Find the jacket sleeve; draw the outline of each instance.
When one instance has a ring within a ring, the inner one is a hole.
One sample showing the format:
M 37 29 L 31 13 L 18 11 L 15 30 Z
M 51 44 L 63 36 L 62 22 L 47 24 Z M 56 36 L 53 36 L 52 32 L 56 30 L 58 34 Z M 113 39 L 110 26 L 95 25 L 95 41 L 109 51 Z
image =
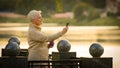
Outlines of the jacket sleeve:
M 52 41 L 62 36 L 63 34 L 64 33 L 60 32 L 47 36 L 40 32 L 41 31 L 34 30 L 30 30 L 29 33 L 29 37 L 33 40 L 38 41 L 42 41 L 40 42 L 45 41 L 47 42 Z

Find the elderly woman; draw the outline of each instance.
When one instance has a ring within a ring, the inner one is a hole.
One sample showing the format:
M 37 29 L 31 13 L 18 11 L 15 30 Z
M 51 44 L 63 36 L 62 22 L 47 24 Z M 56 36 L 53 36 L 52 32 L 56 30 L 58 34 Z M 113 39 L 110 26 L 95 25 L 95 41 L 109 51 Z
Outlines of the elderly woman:
M 48 53 L 49 49 L 48 42 L 52 41 L 57 39 L 63 35 L 68 31 L 68 27 L 64 27 L 61 31 L 56 33 L 57 34 L 48 35 L 44 34 L 41 30 L 42 30 L 41 26 L 43 23 L 42 14 L 41 16 L 41 11 L 33 10 L 28 13 L 28 17 L 31 22 L 29 25 L 28 34 L 28 42 L 29 46 L 28 51 L 29 51 L 28 60 L 48 60 Z

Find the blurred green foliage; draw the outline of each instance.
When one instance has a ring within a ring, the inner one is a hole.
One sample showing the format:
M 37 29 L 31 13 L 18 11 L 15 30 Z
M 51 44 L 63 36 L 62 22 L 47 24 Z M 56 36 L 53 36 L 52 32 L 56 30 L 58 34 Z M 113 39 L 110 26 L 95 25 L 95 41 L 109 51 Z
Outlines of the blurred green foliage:
M 118 19 L 114 17 L 108 17 L 104 18 L 97 18 L 91 21 L 87 21 L 85 20 L 81 22 L 76 22 L 75 19 L 65 18 L 55 19 L 57 18 L 43 18 L 44 23 L 55 23 L 59 25 L 65 25 L 68 21 L 70 24 L 70 26 L 120 26 L 120 22 L 119 24 L 120 20 L 120 19 Z M 5 23 L 9 22 L 16 23 L 25 23 L 23 24 L 28 23 L 31 22 L 26 18 L 12 18 L 4 17 L 0 17 L 0 23 Z
M 105 5 L 102 5 L 106 3 L 102 0 L 96 0 L 98 1 L 94 0 L 0 0 L 0 11 L 10 11 L 19 13 L 23 14 L 27 14 L 30 10 L 34 9 L 38 10 L 42 10 L 44 12 L 43 16 L 50 16 L 50 14 L 54 13 L 59 12 L 59 10 L 63 12 L 67 12 L 70 11 L 68 12 L 72 11 L 73 7 L 77 4 L 82 1 L 91 4 L 89 5 L 94 5 L 92 6 L 97 7 L 97 5 L 102 7 L 105 7 Z M 97 4 L 96 3 L 97 1 Z
M 76 5 L 73 9 L 74 14 L 74 18 L 75 18 L 77 22 L 81 22 L 85 20 L 87 21 L 91 21 L 95 19 L 100 17 L 100 11 L 92 6 L 84 2 L 80 2 L 80 3 Z
M 120 19 L 118 19 L 114 17 L 107 17 L 103 18 L 97 18 L 89 22 L 87 21 L 88 22 L 84 21 L 80 23 L 75 24 L 77 25 L 88 26 L 119 26 L 120 28 L 120 22 L 119 24 L 120 20 Z
M 55 0 L 56 2 L 56 4 L 58 12 L 63 12 L 62 0 Z
M 16 5 L 16 11 L 17 13 L 26 14 L 31 10 L 35 9 L 38 10 L 42 10 L 42 12 L 44 12 L 43 16 L 48 16 L 53 12 L 54 12 L 56 8 L 55 5 L 55 1 L 53 0 L 48 0 L 50 1 L 46 0 L 17 0 Z
M 0 17 L 0 23 L 8 23 L 6 22 L 15 23 L 26 23 L 31 22 L 26 18 L 16 18 L 4 17 Z
M 105 8 L 106 4 L 106 0 L 81 0 L 81 1 L 89 4 L 95 7 L 96 8 Z
M 102 9 L 100 8 L 104 9 L 105 7 L 105 2 L 106 4 L 105 0 L 0 0 L 0 11 L 5 12 L 3 11 L 8 12 L 15 12 L 20 14 L 24 14 L 26 15 L 30 10 L 34 9 L 38 10 L 42 10 L 43 14 L 42 13 L 44 20 L 44 22 L 47 23 L 59 23 L 57 24 L 63 25 L 68 22 L 70 22 L 71 25 L 79 25 L 77 26 L 82 25 L 104 25 L 102 26 L 107 25 L 105 26 L 113 25 L 120 26 L 119 22 L 120 20 L 116 18 L 116 15 L 112 14 L 107 14 L 111 16 L 109 17 L 103 18 L 99 18 L 99 14 L 100 14 L 99 8 Z M 63 19 L 50 18 L 51 15 L 55 13 L 58 13 L 59 11 L 62 12 L 72 12 L 73 10 L 75 17 L 74 19 L 63 18 Z M 3 22 L 19 22 L 28 23 L 29 21 L 25 18 L 14 18 L 0 17 L 0 23 Z M 59 7 L 56 6 L 60 5 L 59 6 Z M 120 13 L 119 14 L 120 16 Z
M 15 13 L 25 14 L 26 15 L 30 10 L 34 9 L 38 10 L 42 10 L 44 12 L 43 16 L 45 17 L 49 17 L 50 15 L 60 11 L 63 12 L 71 11 L 75 4 L 79 2 L 81 0 L 0 0 L 0 11 L 17 12 Z
M 0 11 L 10 11 L 10 12 L 15 10 L 16 2 L 16 0 L 0 0 Z

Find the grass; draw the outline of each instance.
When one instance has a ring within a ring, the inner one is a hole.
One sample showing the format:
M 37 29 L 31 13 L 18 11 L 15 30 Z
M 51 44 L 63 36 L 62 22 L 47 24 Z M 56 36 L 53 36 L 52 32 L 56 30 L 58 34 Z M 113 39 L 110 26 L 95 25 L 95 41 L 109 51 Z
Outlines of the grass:
M 0 17 L 0 23 L 5 23 L 9 22 L 16 23 L 28 23 L 30 21 L 26 18 L 14 18 L 4 17 Z
M 73 23 L 75 23 L 74 19 L 64 18 L 59 19 L 57 18 L 44 18 L 44 22 L 47 23 L 57 23 L 59 25 L 65 25 L 67 23 L 71 23 L 73 26 Z
M 107 18 L 100 18 L 87 22 L 89 21 L 83 21 L 83 22 L 78 24 L 78 25 L 89 26 L 120 26 L 120 19 L 109 17 L 105 17 Z
M 44 20 L 44 23 L 57 23 L 59 25 L 64 25 L 68 22 L 71 24 L 69 25 L 80 26 L 120 26 L 120 19 L 115 18 L 111 17 L 108 17 L 104 18 L 99 18 L 91 21 L 87 21 L 85 20 L 80 22 L 76 22 L 75 19 L 63 18 L 60 19 L 56 18 L 46 18 L 42 19 Z M 25 18 L 12 18 L 4 17 L 0 17 L 0 23 L 5 23 L 9 22 L 16 23 L 29 23 L 30 22 L 27 18 L 23 17 Z
M 64 18 L 60 19 L 50 18 L 44 18 L 44 22 L 47 23 L 56 23 L 60 25 L 64 25 L 68 22 L 71 24 L 69 25 L 80 26 L 120 26 L 120 19 L 115 18 L 111 17 L 107 17 L 105 18 L 99 18 L 91 21 L 87 21 L 85 20 L 81 22 L 76 22 L 75 19 Z

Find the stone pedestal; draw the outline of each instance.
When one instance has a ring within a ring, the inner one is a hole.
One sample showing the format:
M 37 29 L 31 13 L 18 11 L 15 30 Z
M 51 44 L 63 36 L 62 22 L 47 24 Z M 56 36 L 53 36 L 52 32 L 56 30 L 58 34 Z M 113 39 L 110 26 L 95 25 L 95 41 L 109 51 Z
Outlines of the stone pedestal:
M 76 52 L 67 52 L 63 53 L 65 52 L 61 53 L 57 52 L 52 52 L 52 60 L 58 60 L 71 59 L 76 58 Z
M 112 68 L 112 60 L 114 60 L 110 57 L 96 58 L 98 57 L 92 58 L 83 58 L 85 57 L 79 59 L 81 60 L 80 64 L 80 68 Z
M 52 52 L 52 60 L 63 60 L 72 59 L 76 58 L 76 52 L 61 52 L 63 53 L 56 52 Z M 66 63 L 53 63 L 53 68 L 76 68 L 76 66 L 68 66 L 71 65 L 75 65 L 74 61 L 73 63 L 68 63 L 70 62 Z M 69 65 L 67 66 L 63 66 L 64 64 Z M 61 66 L 56 66 L 56 65 L 60 65 Z
M 9 57 L 11 56 L 3 56 L 5 57 L 0 57 L 0 68 L 28 68 L 28 64 L 27 57 L 22 57 L 24 56 L 20 57 L 22 56 Z

